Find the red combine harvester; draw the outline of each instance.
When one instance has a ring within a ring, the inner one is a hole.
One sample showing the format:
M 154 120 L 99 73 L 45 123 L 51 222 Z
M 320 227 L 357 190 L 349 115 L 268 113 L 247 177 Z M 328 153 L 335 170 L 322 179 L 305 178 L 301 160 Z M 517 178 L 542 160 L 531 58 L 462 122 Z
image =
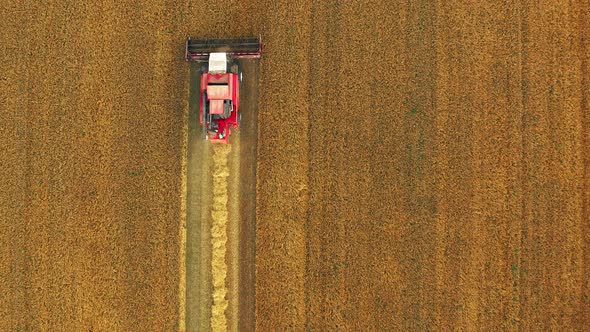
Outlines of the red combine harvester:
M 231 133 L 231 128 L 238 128 L 241 117 L 239 109 L 239 93 L 242 75 L 237 59 L 255 59 L 261 56 L 261 43 L 259 38 L 204 39 L 194 39 L 188 38 L 186 44 L 186 51 L 185 55 L 187 61 L 199 61 L 204 63 L 200 68 L 201 77 L 200 84 L 200 124 L 203 129 L 203 137 L 215 143 L 229 143 L 229 137 Z

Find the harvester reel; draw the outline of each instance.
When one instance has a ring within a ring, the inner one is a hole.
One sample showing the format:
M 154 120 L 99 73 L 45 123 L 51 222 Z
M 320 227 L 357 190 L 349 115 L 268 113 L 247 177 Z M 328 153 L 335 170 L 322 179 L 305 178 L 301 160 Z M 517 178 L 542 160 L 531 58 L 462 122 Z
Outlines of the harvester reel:
M 217 52 L 226 52 L 230 57 L 235 59 L 240 58 L 260 58 L 261 46 L 260 38 L 252 37 L 247 37 L 245 38 L 216 38 L 194 39 L 188 38 L 186 45 L 186 61 L 192 61 L 207 60 L 210 53 Z

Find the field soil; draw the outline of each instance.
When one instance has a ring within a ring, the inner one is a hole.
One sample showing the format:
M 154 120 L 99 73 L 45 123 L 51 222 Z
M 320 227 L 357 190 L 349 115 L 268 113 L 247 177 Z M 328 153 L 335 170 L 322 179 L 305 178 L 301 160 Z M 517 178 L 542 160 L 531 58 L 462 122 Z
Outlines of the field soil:
M 0 3 L 0 216 L 0 330 L 101 331 L 142 331 L 185 330 L 191 295 L 185 290 L 185 255 L 187 150 L 189 139 L 189 66 L 183 62 L 184 38 L 261 35 L 265 46 L 259 74 L 257 164 L 249 174 L 256 174 L 256 204 L 239 211 L 255 222 L 255 231 L 240 239 L 230 229 L 227 242 L 241 250 L 255 246 L 255 287 L 238 290 L 252 301 L 237 304 L 258 330 L 584 330 L 590 323 L 590 142 L 589 116 L 590 3 L 586 0 L 545 2 L 433 1 L 296 1 L 144 2 L 105 0 L 91 3 L 68 1 L 4 1 Z M 235 305 L 228 304 L 228 326 L 235 329 Z M 230 173 L 238 167 L 229 156 Z

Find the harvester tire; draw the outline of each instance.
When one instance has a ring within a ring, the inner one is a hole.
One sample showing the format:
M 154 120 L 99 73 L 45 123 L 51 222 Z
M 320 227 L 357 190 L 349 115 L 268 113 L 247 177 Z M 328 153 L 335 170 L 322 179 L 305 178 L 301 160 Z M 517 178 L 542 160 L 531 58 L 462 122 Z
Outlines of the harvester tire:
M 203 106 L 202 125 L 202 139 L 207 139 L 207 130 L 208 132 L 207 123 L 207 110 L 208 112 L 206 101 L 206 92 L 203 92 L 202 96 L 201 97 L 203 101 Z
M 238 74 L 238 72 L 239 68 L 237 63 L 233 62 L 232 62 L 230 66 L 230 72 L 234 74 Z

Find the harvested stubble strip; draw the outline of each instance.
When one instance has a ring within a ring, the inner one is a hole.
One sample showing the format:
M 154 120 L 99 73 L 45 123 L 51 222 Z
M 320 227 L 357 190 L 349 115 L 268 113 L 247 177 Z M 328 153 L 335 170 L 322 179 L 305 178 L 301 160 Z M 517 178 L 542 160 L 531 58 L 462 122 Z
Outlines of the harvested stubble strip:
M 228 165 L 228 156 L 231 149 L 231 145 L 215 145 L 213 159 L 214 163 L 213 184 L 213 205 L 211 215 L 212 219 L 211 232 L 212 260 L 213 298 L 211 320 L 211 327 L 213 331 L 227 331 L 227 322 L 225 314 L 228 303 L 226 296 L 227 291 L 226 286 L 226 277 L 227 273 L 226 258 L 226 252 L 227 234 L 226 230 L 228 219 L 228 213 L 227 209 L 228 197 L 227 178 L 229 174 Z

